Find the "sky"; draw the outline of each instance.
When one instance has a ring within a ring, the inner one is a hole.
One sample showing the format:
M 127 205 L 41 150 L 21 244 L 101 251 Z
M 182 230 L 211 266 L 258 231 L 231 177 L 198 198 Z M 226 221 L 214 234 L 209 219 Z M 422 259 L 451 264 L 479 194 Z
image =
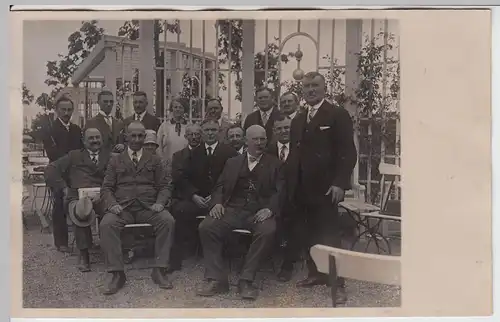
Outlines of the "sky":
M 46 78 L 46 63 L 50 60 L 58 60 L 58 54 L 66 54 L 69 35 L 80 28 L 82 21 L 46 21 L 25 21 L 23 29 L 23 80 L 36 98 L 42 92 L 50 92 L 50 88 L 43 83 Z M 331 54 L 332 42 L 332 29 L 334 32 L 334 56 L 340 65 L 345 64 L 345 20 L 336 20 L 334 29 L 331 20 L 322 20 L 320 25 L 319 46 L 320 66 L 325 66 L 329 63 L 320 57 Z M 304 36 L 298 36 L 289 40 L 283 48 L 283 53 L 295 52 L 299 44 L 304 55 L 300 68 L 306 72 L 316 69 L 316 52 L 313 42 Z M 184 19 L 181 23 L 181 34 L 180 41 L 185 43 L 189 47 L 191 34 L 193 47 L 202 48 L 203 41 L 202 30 L 203 20 L 192 21 L 193 29 L 191 33 L 190 26 L 191 22 Z M 215 21 L 205 20 L 205 50 L 215 54 L 216 34 L 214 26 Z M 259 19 L 256 23 L 255 42 L 255 52 L 264 51 L 266 40 L 266 22 Z M 119 28 L 126 21 L 120 20 L 101 20 L 97 24 L 104 29 L 106 34 L 116 36 Z M 313 38 L 318 39 L 318 20 L 306 20 L 300 22 L 300 31 L 310 34 Z M 227 92 L 220 92 L 225 108 L 230 104 L 232 116 L 241 110 L 241 103 L 229 98 Z M 294 20 L 283 20 L 282 25 L 282 39 L 294 32 L 298 31 L 298 22 Z M 267 26 L 268 42 L 272 42 L 274 38 L 279 36 L 279 20 L 269 20 Z M 292 71 L 297 68 L 297 63 L 294 59 L 286 65 L 282 64 L 281 74 L 282 80 L 292 80 Z M 397 21 L 389 21 L 389 31 L 396 34 L 398 33 Z M 363 21 L 363 32 L 370 35 L 371 21 Z M 384 21 L 375 21 L 375 30 L 382 30 Z M 171 34 L 167 34 L 167 41 L 176 41 L 177 37 Z M 233 86 L 232 97 L 236 93 Z M 162 34 L 159 39 L 164 39 Z

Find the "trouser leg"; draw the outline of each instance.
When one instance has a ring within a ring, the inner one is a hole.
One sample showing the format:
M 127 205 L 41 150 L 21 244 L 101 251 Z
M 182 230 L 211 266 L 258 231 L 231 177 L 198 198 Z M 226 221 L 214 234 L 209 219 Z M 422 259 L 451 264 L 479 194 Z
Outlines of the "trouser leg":
M 53 191 L 54 204 L 52 212 L 52 220 L 54 244 L 57 247 L 68 247 L 68 226 L 66 220 L 66 215 L 64 207 L 64 195 L 62 191 Z
M 121 236 L 121 232 L 126 224 L 134 223 L 134 217 L 128 212 L 124 211 L 118 215 L 111 213 L 106 213 L 100 223 L 100 233 L 101 247 L 104 253 L 107 267 L 108 272 L 124 271 L 124 267 L 122 249 Z
M 90 226 L 85 227 L 81 227 L 74 225 L 74 233 L 75 237 L 76 245 L 79 250 L 83 250 L 91 248 L 93 243 L 93 238 L 91 228 Z

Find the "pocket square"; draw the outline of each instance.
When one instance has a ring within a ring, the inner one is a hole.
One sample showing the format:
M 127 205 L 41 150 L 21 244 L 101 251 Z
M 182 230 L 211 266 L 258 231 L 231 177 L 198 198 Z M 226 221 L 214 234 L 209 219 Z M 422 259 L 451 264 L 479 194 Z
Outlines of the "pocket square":
M 320 126 L 320 130 L 326 130 L 330 128 L 330 126 Z

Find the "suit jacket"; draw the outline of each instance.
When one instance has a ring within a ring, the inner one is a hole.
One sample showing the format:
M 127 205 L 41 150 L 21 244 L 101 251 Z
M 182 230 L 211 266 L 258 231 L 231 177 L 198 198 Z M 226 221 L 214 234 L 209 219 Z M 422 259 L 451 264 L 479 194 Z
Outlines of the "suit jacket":
M 52 162 L 67 154 L 70 150 L 77 150 L 83 148 L 81 128 L 77 124 L 70 123 L 69 132 L 58 119 L 54 119 L 50 124 L 42 133 L 42 142 L 50 162 Z
M 118 204 L 125 208 L 135 201 L 137 201 L 147 207 L 157 203 L 165 205 L 171 199 L 172 190 L 171 177 L 160 156 L 148 152 L 144 150 L 141 158 L 136 168 L 130 157 L 129 158 L 128 149 L 121 153 L 112 157 L 109 162 L 105 175 L 101 191 L 101 196 L 104 200 L 106 209 Z
M 183 181 L 181 180 L 184 174 L 185 168 L 189 159 L 190 159 L 192 154 L 192 150 L 188 147 L 174 153 L 172 157 L 172 180 L 174 188 L 173 191 L 173 197 L 177 199 L 182 199 L 182 194 L 181 192 L 183 189 L 182 185 Z
M 146 130 L 153 130 L 157 133 L 161 123 L 161 122 L 157 117 L 152 115 L 148 112 L 146 112 L 141 122 L 144 126 Z M 122 137 L 121 141 L 125 142 L 126 140 L 126 136 L 125 138 L 127 128 L 130 123 L 135 120 L 135 114 L 133 114 L 133 115 L 124 119 L 123 124 L 124 129 Z
M 245 132 L 250 126 L 255 125 L 259 125 L 265 128 L 267 136 L 268 142 L 272 142 L 273 138 L 273 128 L 275 120 L 280 113 L 277 107 L 274 107 L 269 117 L 268 122 L 264 125 L 261 117 L 260 110 L 257 110 L 249 114 L 245 119 L 243 128 Z
M 103 184 L 104 175 L 110 156 L 109 150 L 101 150 L 99 154 L 98 164 L 97 165 L 91 160 L 89 152 L 85 149 L 71 151 L 66 155 L 51 163 L 46 168 L 44 174 L 47 185 L 56 190 L 61 190 L 69 187 L 65 202 L 69 202 L 73 200 L 78 200 L 78 188 L 86 188 L 99 187 Z
M 122 138 L 123 122 L 113 117 L 112 120 L 112 128 L 107 124 L 103 115 L 100 113 L 87 121 L 85 125 L 85 129 L 92 128 L 97 128 L 100 132 L 102 137 L 103 143 L 103 148 L 111 151 L 113 147 L 117 144 L 122 143 Z
M 227 143 L 227 132 L 230 127 L 231 127 L 232 123 L 224 119 L 222 119 L 221 122 L 218 135 L 218 141 L 220 142 Z
M 283 193 L 282 195 L 284 181 L 280 169 L 281 164 L 279 160 L 270 154 L 263 154 L 262 157 L 256 167 L 260 167 L 260 174 L 257 185 L 257 191 L 259 198 L 259 202 L 262 208 L 267 208 L 271 210 L 275 216 L 279 216 L 281 208 Z M 211 201 L 212 205 L 219 204 L 225 206 L 231 197 L 238 179 L 241 167 L 248 166 L 247 154 L 244 154 L 228 159 L 213 191 Z
M 325 100 L 317 111 L 311 122 L 307 123 L 307 113 L 302 112 L 292 120 L 290 138 L 290 152 L 288 159 L 291 173 L 295 174 L 288 181 L 288 197 L 293 198 L 300 181 L 302 191 L 308 191 L 310 196 L 324 196 L 328 189 L 332 185 L 348 190 L 351 186 L 351 175 L 357 160 L 357 153 L 353 138 L 353 121 L 345 108 L 335 107 Z
M 205 144 L 202 144 L 193 150 L 191 157 L 187 161 L 183 175 L 181 178 L 180 188 L 184 197 L 185 198 L 190 200 L 195 193 L 203 197 L 210 195 L 218 179 L 224 168 L 226 161 L 239 154 L 231 147 L 223 143 L 219 142 L 210 158 L 207 154 Z

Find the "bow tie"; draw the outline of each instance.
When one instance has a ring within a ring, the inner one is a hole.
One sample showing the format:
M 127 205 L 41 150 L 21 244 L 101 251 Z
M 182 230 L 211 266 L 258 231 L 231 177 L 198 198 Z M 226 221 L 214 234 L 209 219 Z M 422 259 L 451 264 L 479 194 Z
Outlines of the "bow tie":
M 248 158 L 249 162 L 253 162 L 251 163 L 258 161 L 259 158 L 251 155 L 248 155 Z

